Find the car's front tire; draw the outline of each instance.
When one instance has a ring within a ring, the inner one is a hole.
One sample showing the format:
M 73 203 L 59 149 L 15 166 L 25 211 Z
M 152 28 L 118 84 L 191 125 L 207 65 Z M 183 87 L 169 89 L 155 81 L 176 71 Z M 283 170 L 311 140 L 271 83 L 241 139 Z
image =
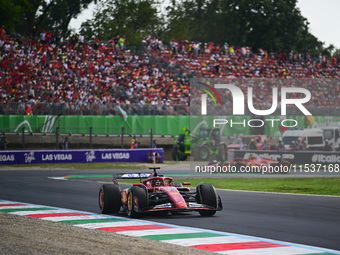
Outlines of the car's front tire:
M 199 185 L 198 190 L 199 188 L 198 194 L 199 192 L 199 203 L 210 206 L 217 209 L 214 210 L 205 210 L 199 211 L 200 215 L 203 216 L 212 216 L 215 214 L 218 207 L 218 198 L 217 194 L 213 185 L 209 184 L 201 184 L 203 185 Z
M 147 197 L 145 189 L 136 186 L 132 186 L 129 190 L 127 200 L 128 198 L 127 205 L 127 212 L 128 216 L 134 218 L 138 218 L 142 217 L 142 213 L 140 212 L 139 211 L 147 206 Z
M 100 187 L 99 194 L 99 205 L 101 213 L 106 214 L 117 213 L 120 211 L 121 205 L 121 192 L 120 188 L 118 184 L 105 184 Z

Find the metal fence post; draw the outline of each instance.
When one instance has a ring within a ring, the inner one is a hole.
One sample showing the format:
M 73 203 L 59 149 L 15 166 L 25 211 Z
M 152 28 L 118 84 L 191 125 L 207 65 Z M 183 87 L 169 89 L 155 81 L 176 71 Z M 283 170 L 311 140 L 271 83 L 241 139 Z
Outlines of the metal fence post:
M 92 149 L 92 134 L 93 128 L 91 125 L 90 130 L 90 149 Z
M 22 130 L 22 148 L 24 151 L 25 147 L 25 127 L 23 127 Z
M 59 145 L 58 147 L 59 144 L 59 140 L 58 142 L 59 138 L 59 127 L 56 127 L 56 149 L 59 149 Z
M 121 130 L 121 148 L 124 148 L 124 127 L 122 127 Z
M 150 148 L 153 148 L 153 128 L 150 128 Z

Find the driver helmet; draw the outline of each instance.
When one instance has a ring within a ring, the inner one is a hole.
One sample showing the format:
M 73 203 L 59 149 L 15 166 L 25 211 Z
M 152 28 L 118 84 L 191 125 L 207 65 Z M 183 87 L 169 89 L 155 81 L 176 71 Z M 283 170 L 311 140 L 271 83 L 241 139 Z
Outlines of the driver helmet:
M 162 185 L 162 181 L 158 179 L 154 179 L 156 180 L 152 180 L 152 185 L 155 186 L 161 186 Z

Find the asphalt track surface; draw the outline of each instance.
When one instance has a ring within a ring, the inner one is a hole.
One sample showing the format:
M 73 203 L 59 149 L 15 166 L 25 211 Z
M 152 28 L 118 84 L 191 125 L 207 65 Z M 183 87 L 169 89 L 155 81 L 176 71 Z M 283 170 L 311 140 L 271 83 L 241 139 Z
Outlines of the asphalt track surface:
M 194 212 L 168 216 L 162 215 L 146 215 L 144 219 L 157 222 L 229 232 L 309 245 L 336 250 L 340 250 L 340 197 L 297 195 L 217 190 L 223 201 L 224 210 L 216 213 L 214 217 L 203 218 Z M 113 170 L 13 170 L 0 171 L 0 199 L 44 205 L 91 212 L 99 214 L 98 199 L 98 191 L 102 181 L 110 181 L 110 177 L 100 178 L 79 178 L 64 180 L 51 179 L 48 177 L 61 177 L 71 175 L 112 175 Z M 168 173 L 176 173 L 175 170 Z

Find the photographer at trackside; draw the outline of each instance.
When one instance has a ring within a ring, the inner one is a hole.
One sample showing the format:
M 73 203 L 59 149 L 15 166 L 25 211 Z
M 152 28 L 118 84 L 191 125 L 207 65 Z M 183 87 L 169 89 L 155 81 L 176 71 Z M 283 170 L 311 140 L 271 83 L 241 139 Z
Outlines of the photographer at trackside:
M 326 139 L 325 142 L 324 151 L 333 151 L 331 144 L 330 145 L 328 139 Z

